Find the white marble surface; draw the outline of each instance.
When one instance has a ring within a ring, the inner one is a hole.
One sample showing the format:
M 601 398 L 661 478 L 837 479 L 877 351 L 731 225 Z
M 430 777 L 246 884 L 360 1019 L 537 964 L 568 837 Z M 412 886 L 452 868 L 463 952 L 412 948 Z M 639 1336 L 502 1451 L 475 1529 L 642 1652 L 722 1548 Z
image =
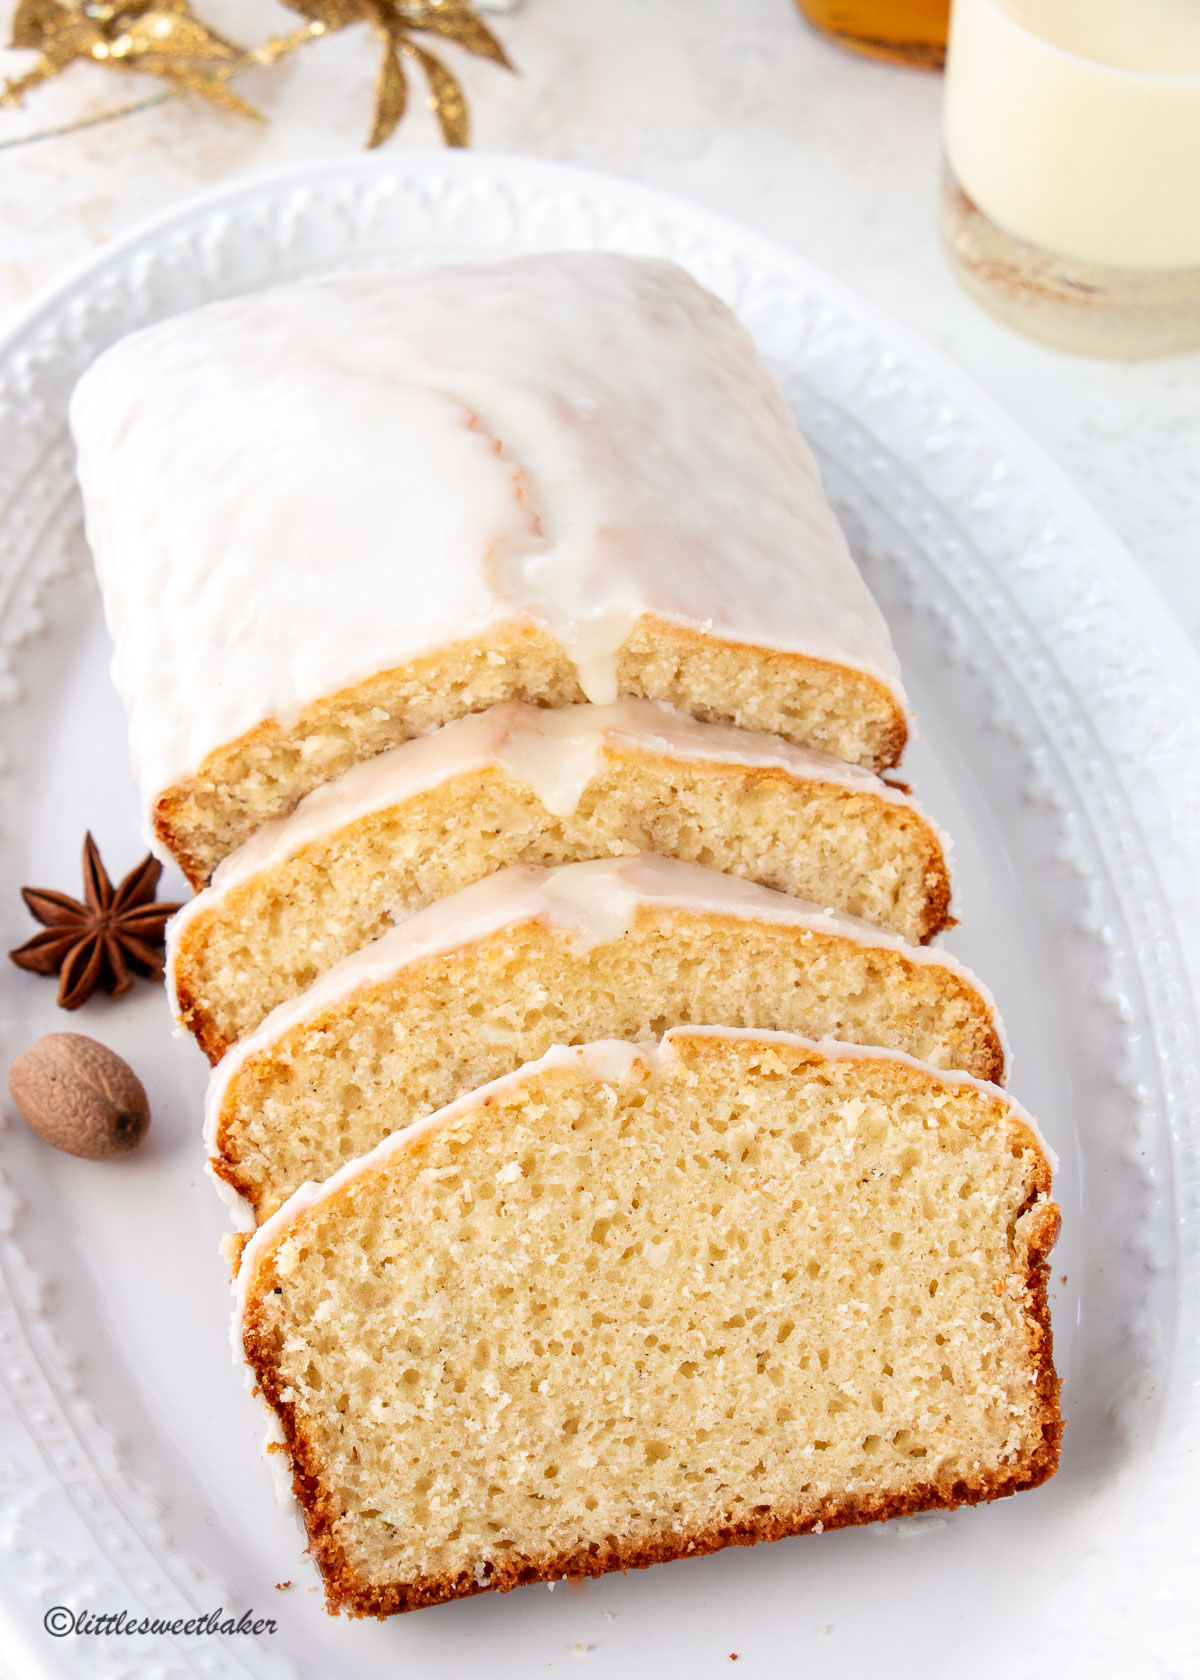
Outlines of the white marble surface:
M 938 345 L 993 393 L 1037 438 L 1130 546 L 1194 640 L 1200 643 L 1200 355 L 1131 365 L 1071 358 L 1023 341 L 982 314 L 957 288 L 941 259 L 936 232 L 941 79 L 854 59 L 813 36 L 786 0 L 529 0 L 520 11 L 496 22 L 521 73 L 515 78 L 447 49 L 446 57 L 464 70 L 479 146 L 568 160 L 647 181 L 732 214 L 827 266 Z M 0 153 L 0 329 L 22 303 L 116 232 L 202 187 L 284 162 L 357 148 L 368 125 L 376 48 L 365 29 L 355 29 L 238 83 L 272 120 L 263 128 L 188 102 L 168 104 L 109 126 Z M 0 110 L 0 141 L 135 97 L 149 84 L 81 65 L 32 96 L 23 111 Z M 201 0 L 202 14 L 249 45 L 298 21 L 275 0 Z M 433 120 L 416 100 L 391 146 L 435 144 Z M 27 55 L 0 52 L 0 68 L 11 74 L 29 63 Z M 13 0 L 0 0 L 6 38 Z

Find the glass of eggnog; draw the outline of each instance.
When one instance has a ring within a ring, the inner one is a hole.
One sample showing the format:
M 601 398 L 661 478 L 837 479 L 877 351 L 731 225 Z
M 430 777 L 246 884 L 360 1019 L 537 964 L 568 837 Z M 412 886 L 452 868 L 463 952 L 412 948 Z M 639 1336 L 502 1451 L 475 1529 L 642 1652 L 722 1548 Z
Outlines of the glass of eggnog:
M 953 0 L 946 72 L 942 230 L 951 265 L 966 288 L 997 316 L 1034 338 L 1087 354 L 1132 358 L 1200 347 L 1200 0 Z

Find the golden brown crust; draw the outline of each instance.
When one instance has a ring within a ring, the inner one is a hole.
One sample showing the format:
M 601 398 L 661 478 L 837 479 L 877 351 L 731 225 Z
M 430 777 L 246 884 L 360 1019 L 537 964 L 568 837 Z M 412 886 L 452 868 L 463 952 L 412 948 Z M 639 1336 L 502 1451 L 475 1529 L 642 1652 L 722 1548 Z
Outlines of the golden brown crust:
M 940 846 L 935 840 L 930 848 L 925 867 L 925 879 L 927 891 L 924 929 L 919 940 L 920 944 L 929 944 L 938 934 L 957 924 L 950 913 L 951 883 L 944 855 Z
M 219 1152 L 209 1157 L 209 1166 L 214 1175 L 228 1185 L 251 1206 L 254 1212 L 256 1223 L 261 1223 L 260 1206 L 261 1197 L 258 1187 L 238 1171 L 238 1162 L 231 1153 L 228 1142 L 223 1137 L 218 1139 L 217 1147 Z
M 505 1592 L 518 1586 L 569 1578 L 581 1579 L 715 1552 L 732 1545 L 750 1545 L 805 1533 L 889 1520 L 916 1513 L 984 1503 L 1044 1484 L 1057 1469 L 1062 1427 L 1046 1294 L 1047 1256 L 1058 1228 L 1055 1208 L 1049 1237 L 1032 1250 L 1026 1287 L 1031 1323 L 1039 1349 L 1037 1391 L 1041 1402 L 1040 1441 L 1026 1459 L 998 1473 L 944 1483 L 924 1483 L 901 1495 L 863 1496 L 763 1514 L 753 1519 L 674 1536 L 658 1534 L 623 1544 L 594 1543 L 541 1559 L 517 1558 L 492 1566 L 482 1583 L 471 1572 L 383 1586 L 366 1585 L 354 1574 L 335 1533 L 336 1508 L 321 1484 L 318 1458 L 297 1425 L 294 1404 L 283 1399 L 275 1370 L 251 1309 L 245 1333 L 246 1358 L 256 1373 L 261 1393 L 278 1415 L 293 1468 L 293 1490 L 310 1536 L 309 1550 L 323 1576 L 328 1612 L 382 1618 L 491 1590 Z
M 187 952 L 196 930 L 190 928 L 181 943 L 177 952 L 174 975 L 177 1018 L 193 1036 L 212 1067 L 216 1065 L 233 1045 L 218 1029 L 210 1013 L 203 1009 L 188 980 Z
M 1031 1456 L 1029 1486 L 1037 1486 L 1053 1475 L 1057 1469 L 1065 1424 L 1060 1407 L 1061 1385 L 1053 1361 L 1053 1339 L 1048 1297 L 1050 1270 L 1049 1258 L 1061 1229 L 1061 1214 L 1056 1204 L 1046 1199 L 1040 1203 L 1040 1216 L 1031 1235 L 1028 1252 L 1028 1269 L 1024 1285 L 1033 1349 L 1037 1367 L 1036 1388 L 1039 1404 L 1040 1444 Z M 1043 1180 L 1025 1212 L 1030 1212 L 1038 1197 L 1049 1198 L 1050 1172 L 1043 1160 L 1039 1178 Z
M 507 1592 L 518 1586 L 569 1579 L 582 1579 L 710 1554 L 734 1545 L 747 1546 L 803 1534 L 890 1520 L 914 1514 L 986 1503 L 1041 1484 L 1054 1468 L 1040 1470 L 1032 1463 L 1006 1476 L 919 1486 L 902 1495 L 851 1498 L 839 1503 L 828 1501 L 806 1511 L 779 1512 L 677 1536 L 655 1535 L 622 1546 L 596 1543 L 543 1559 L 515 1559 L 492 1568 L 482 1584 L 467 1574 L 365 1589 L 348 1570 L 329 1572 L 323 1547 L 314 1540 L 312 1549 L 323 1571 L 328 1612 L 380 1619 L 487 1591 Z

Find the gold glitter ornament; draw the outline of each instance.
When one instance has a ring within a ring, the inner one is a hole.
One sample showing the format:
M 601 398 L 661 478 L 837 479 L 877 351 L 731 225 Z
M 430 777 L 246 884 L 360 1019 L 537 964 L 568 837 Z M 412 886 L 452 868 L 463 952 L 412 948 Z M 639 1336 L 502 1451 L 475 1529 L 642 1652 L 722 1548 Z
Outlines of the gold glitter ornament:
M 31 88 L 59 74 L 73 62 L 84 59 L 115 68 L 149 74 L 169 81 L 178 92 L 194 92 L 226 109 L 260 120 L 260 115 L 225 84 L 230 70 L 245 61 L 245 52 L 193 17 L 188 0 L 129 0 L 123 5 L 91 0 L 20 0 L 14 17 L 11 46 L 39 52 L 39 60 L 26 75 L 6 82 L 0 94 L 0 104 L 17 103 Z
M 373 125 L 366 143 L 368 149 L 373 149 L 389 138 L 403 116 L 407 103 L 407 83 L 395 48 L 389 42 L 384 49 L 383 59 L 377 82 Z
M 462 89 L 455 77 L 432 55 L 412 42 L 405 42 L 402 49 L 405 53 L 419 62 L 425 74 L 430 90 L 430 104 L 436 115 L 445 144 L 454 147 L 466 147 L 469 143 L 469 117 Z
M 368 23 L 381 38 L 383 56 L 376 88 L 374 123 L 366 145 L 376 147 L 393 132 L 406 108 L 407 93 L 402 56 L 420 65 L 429 88 L 429 101 L 447 145 L 458 147 L 469 145 L 469 119 L 464 93 L 456 77 L 434 55 L 411 39 L 414 33 L 423 32 L 453 42 L 475 56 L 484 57 L 505 68 L 513 68 L 497 38 L 464 0 L 303 0 L 284 0 L 285 4 L 333 32 L 357 23 Z
M 75 132 L 189 93 L 197 93 L 224 108 L 261 121 L 261 115 L 228 87 L 230 78 L 249 68 L 270 66 L 307 44 L 355 24 L 368 24 L 379 36 L 383 51 L 367 147 L 377 147 L 393 133 L 408 107 L 404 58 L 420 66 L 429 89 L 429 101 L 447 145 L 469 144 L 469 118 L 463 89 L 451 70 L 411 36 L 421 32 L 458 45 L 471 54 L 512 70 L 502 45 L 465 0 L 281 0 L 308 20 L 304 26 L 250 50 L 240 48 L 209 28 L 192 12 L 190 0 L 126 0 L 125 4 L 96 0 L 18 0 L 10 45 L 40 55 L 32 70 L 0 86 L 0 105 L 18 103 L 28 91 L 80 60 L 153 75 L 171 84 L 167 93 L 37 133 L 0 142 L 0 149 Z

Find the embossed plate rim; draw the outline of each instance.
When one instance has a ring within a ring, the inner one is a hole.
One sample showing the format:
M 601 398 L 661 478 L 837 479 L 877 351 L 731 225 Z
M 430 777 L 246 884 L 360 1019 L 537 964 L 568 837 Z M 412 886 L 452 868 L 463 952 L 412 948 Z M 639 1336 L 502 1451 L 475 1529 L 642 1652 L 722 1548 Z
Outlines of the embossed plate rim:
M 197 236 L 240 208 L 254 208 L 267 218 L 295 190 L 340 190 L 348 208 L 353 192 L 363 184 L 492 182 L 498 191 L 527 192 L 531 203 L 559 192 L 575 192 L 585 204 L 621 208 L 666 230 L 684 244 L 691 240 L 788 277 L 802 292 L 839 316 L 846 329 L 862 334 L 891 362 L 910 399 L 918 384 L 963 414 L 1000 465 L 997 495 L 1003 499 L 1006 474 L 1011 500 L 1029 497 L 1050 509 L 1069 548 L 1087 552 L 1093 575 L 1131 603 L 1131 620 L 1143 641 L 1169 669 L 1179 701 L 1173 768 L 1158 773 L 1160 804 L 1148 856 L 1167 873 L 1158 885 L 1164 900 L 1174 900 L 1174 930 L 1191 974 L 1193 1026 L 1197 953 L 1185 937 L 1194 913 L 1183 897 L 1185 875 L 1167 855 L 1167 826 L 1175 824 L 1185 852 L 1198 853 L 1195 802 L 1200 793 L 1200 663 L 1130 557 L 1064 477 L 995 403 L 934 351 L 845 286 L 798 256 L 712 212 L 629 183 L 559 164 L 488 154 L 453 155 L 403 153 L 387 157 L 338 159 L 290 167 L 208 191 L 130 231 L 28 305 L 0 344 L 0 376 L 33 350 L 40 332 L 64 317 L 74 301 L 98 295 L 106 279 L 127 279 L 142 253 L 150 264 L 172 236 L 192 230 Z M 1175 1135 L 1177 1180 L 1184 1195 L 1178 1254 L 1193 1286 L 1196 1266 L 1197 1142 L 1180 1117 Z M 1182 1476 L 1196 1469 L 1182 1458 L 1182 1425 L 1196 1412 L 1196 1400 L 1184 1400 L 1177 1372 L 1164 1417 L 1169 1436 L 1158 1449 L 1171 1454 L 1172 1489 L 1158 1489 L 1168 1511 L 1167 1492 L 1182 1497 Z M 1148 1589 L 1151 1569 L 1166 1570 L 1173 1559 L 1147 1553 L 1140 1561 Z M 332 264 L 330 251 L 300 263 L 299 272 Z M 1195 1310 L 1190 1294 L 1176 1329 L 1183 1349 L 1186 1314 Z M 47 1673 L 55 1653 L 41 1647 L 37 1670 Z M 14 435 L 0 416 L 0 446 Z M 897 453 L 897 464 L 917 476 L 917 467 Z M 0 503 L 7 493 L 0 448 Z M 1175 1529 L 1170 1537 L 1175 1546 L 1186 1537 Z M 247 1672 L 239 1661 L 228 1672 Z

